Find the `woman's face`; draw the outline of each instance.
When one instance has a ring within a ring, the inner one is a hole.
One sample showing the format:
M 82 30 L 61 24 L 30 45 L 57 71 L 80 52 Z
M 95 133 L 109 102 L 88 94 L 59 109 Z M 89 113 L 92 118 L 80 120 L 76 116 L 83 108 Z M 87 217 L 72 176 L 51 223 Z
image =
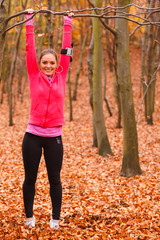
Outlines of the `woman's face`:
M 40 69 L 43 73 L 49 77 L 52 77 L 56 70 L 58 64 L 57 63 L 56 57 L 52 54 L 50 53 L 48 53 L 43 56 L 42 57 L 39 63 Z

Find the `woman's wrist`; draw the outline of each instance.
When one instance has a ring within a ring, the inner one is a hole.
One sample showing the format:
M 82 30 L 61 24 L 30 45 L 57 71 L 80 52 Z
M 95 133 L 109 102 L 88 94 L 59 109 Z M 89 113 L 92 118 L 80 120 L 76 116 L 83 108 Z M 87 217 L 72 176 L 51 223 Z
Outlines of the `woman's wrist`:
M 73 17 L 66 16 L 64 19 L 64 24 L 71 25 L 72 25 Z
M 33 18 L 32 18 L 26 22 L 26 26 L 31 25 L 33 25 Z M 29 14 L 25 14 L 25 18 L 27 19 L 31 17 L 33 15 Z
M 73 12 L 68 12 L 68 15 L 64 17 L 64 24 L 71 25 L 72 25 L 73 18 L 74 14 Z
M 33 9 L 27 9 L 26 11 L 29 13 L 25 14 L 25 18 L 27 19 L 31 17 L 33 14 Z M 26 25 L 33 25 L 33 18 L 32 18 L 26 22 Z

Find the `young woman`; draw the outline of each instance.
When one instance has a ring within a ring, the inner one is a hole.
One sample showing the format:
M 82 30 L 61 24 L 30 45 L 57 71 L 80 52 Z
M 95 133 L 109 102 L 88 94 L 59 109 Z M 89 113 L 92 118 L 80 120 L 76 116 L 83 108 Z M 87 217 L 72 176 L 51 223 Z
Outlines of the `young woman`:
M 67 52 L 71 52 L 72 14 L 69 16 L 64 17 L 64 25 L 62 47 L 63 50 L 58 65 L 58 60 L 56 52 L 52 49 L 47 49 L 42 52 L 39 61 L 39 68 L 36 59 L 33 19 L 26 22 L 26 54 L 28 75 L 29 77 L 30 89 L 31 107 L 29 120 L 26 132 L 24 136 L 22 147 L 23 158 L 25 174 L 25 177 L 23 185 L 23 195 L 26 218 L 26 223 L 30 229 L 35 226 L 35 218 L 33 215 L 33 206 L 35 191 L 35 184 L 36 182 L 38 169 L 43 149 L 45 161 L 47 169 L 50 186 L 50 194 L 52 205 L 52 217 L 50 221 L 50 227 L 58 230 L 61 209 L 62 197 L 62 189 L 60 177 L 60 173 L 62 165 L 63 153 L 63 146 L 61 137 L 62 133 L 62 125 L 64 125 L 64 118 L 63 111 L 65 92 L 65 83 L 70 60 L 71 56 Z M 26 18 L 29 18 L 33 12 L 33 10 L 28 8 Z

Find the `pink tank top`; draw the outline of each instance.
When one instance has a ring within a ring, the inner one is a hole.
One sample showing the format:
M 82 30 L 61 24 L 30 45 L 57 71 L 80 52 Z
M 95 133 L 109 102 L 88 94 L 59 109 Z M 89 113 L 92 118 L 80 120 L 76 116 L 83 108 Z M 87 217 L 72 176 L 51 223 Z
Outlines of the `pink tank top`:
M 43 128 L 39 126 L 31 124 L 28 124 L 26 132 L 32 133 L 32 134 L 44 137 L 56 137 L 62 135 L 62 126 L 59 126 L 47 128 Z

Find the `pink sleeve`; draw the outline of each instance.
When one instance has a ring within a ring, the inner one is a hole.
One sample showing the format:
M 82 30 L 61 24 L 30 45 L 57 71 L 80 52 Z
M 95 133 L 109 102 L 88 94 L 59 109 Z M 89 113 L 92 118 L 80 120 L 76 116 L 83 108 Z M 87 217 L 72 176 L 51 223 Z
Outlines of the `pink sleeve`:
M 71 26 L 72 21 L 68 21 L 68 19 L 65 19 L 64 23 L 63 36 L 62 45 L 62 49 L 69 48 L 71 48 L 72 32 L 72 24 Z M 70 60 L 70 56 L 69 56 L 62 54 L 61 55 L 60 60 L 60 64 L 63 68 L 63 73 L 65 78 L 66 77 L 69 66 Z
M 39 72 L 39 70 L 37 62 L 35 46 L 34 31 L 34 26 L 32 25 L 27 25 L 26 28 L 26 56 L 27 66 L 28 74 L 30 75 L 35 74 L 38 70 Z

